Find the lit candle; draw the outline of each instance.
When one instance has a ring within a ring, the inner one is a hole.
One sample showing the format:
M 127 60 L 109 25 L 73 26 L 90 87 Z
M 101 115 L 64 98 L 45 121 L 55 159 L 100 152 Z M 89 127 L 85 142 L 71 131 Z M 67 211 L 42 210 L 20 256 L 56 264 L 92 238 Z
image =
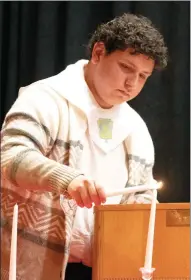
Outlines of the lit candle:
M 12 228 L 12 233 L 11 246 L 10 259 L 9 276 L 9 280 L 16 280 L 16 265 L 17 247 L 17 232 L 18 214 L 18 206 L 17 203 L 14 207 L 13 217 Z
M 146 250 L 145 261 L 144 268 L 148 270 L 151 270 L 152 268 L 152 263 L 153 247 L 154 237 L 155 223 L 156 213 L 157 195 L 157 189 L 155 189 L 152 191 L 153 193 L 151 206 L 150 215 L 149 226 L 147 240 Z
M 128 194 L 133 193 L 145 191 L 150 190 L 155 190 L 160 188 L 161 187 L 160 184 L 154 182 L 152 185 L 141 185 L 120 189 L 109 191 L 106 192 L 106 197 L 110 197 L 115 196 Z

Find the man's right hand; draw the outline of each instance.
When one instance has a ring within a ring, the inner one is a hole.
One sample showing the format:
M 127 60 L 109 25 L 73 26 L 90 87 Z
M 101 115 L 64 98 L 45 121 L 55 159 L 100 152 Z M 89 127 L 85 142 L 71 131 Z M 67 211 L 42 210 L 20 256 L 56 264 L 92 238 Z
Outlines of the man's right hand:
M 99 205 L 106 202 L 106 195 L 103 187 L 102 187 L 94 182 L 96 181 L 91 180 L 86 177 L 82 175 L 79 176 L 72 180 L 68 186 L 68 193 L 76 202 L 78 206 L 83 207 L 91 208 L 93 202 L 95 205 Z

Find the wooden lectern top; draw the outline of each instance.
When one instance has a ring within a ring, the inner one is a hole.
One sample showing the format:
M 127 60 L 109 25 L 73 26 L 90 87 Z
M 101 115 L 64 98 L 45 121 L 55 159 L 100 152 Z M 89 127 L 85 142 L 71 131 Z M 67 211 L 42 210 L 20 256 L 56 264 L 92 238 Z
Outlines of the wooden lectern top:
M 95 206 L 94 208 L 94 212 L 99 211 L 121 211 L 128 210 L 126 211 L 135 210 L 147 210 L 151 208 L 151 204 L 128 204 L 122 205 L 116 204 L 118 205 L 105 205 Z M 157 205 L 157 209 L 160 210 L 164 209 L 165 210 L 171 209 L 175 210 L 180 209 L 190 209 L 190 203 L 158 203 Z

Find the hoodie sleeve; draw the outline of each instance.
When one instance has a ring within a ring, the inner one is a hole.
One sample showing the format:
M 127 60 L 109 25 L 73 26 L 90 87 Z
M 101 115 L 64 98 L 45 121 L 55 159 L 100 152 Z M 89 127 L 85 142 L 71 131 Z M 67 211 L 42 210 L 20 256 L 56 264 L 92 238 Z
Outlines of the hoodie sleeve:
M 2 127 L 1 136 L 1 174 L 3 179 L 7 180 L 12 184 L 21 188 L 32 190 L 48 191 L 53 192 L 64 193 L 69 183 L 76 177 L 82 174 L 80 171 L 47 158 L 47 156 L 55 142 L 60 122 L 60 118 L 58 105 L 51 90 L 46 85 L 36 83 L 20 89 L 18 98 L 17 99 L 7 114 Z

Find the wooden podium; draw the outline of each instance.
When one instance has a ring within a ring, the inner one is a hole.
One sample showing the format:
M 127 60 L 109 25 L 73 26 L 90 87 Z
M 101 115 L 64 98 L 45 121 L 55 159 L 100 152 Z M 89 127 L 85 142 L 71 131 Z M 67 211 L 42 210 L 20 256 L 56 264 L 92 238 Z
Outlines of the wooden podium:
M 150 205 L 137 204 L 131 205 L 108 205 L 95 207 L 95 223 L 93 249 L 93 280 L 120 280 L 141 279 L 141 275 L 139 268 L 144 266 L 144 262 L 150 211 Z M 156 269 L 153 275 L 153 279 L 169 280 L 173 279 L 182 280 L 190 279 L 190 203 L 162 203 L 157 205 L 155 232 L 153 255 L 153 267 Z

